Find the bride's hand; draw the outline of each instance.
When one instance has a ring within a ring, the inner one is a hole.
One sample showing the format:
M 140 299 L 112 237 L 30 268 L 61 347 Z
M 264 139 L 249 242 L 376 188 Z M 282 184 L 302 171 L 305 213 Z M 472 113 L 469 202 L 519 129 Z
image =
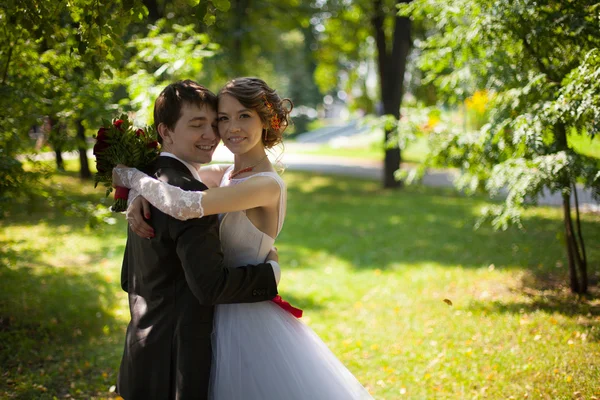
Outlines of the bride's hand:
M 126 218 L 132 231 L 142 238 L 151 238 L 155 236 L 154 230 L 152 228 L 145 220 L 150 218 L 150 205 L 148 201 L 141 196 L 138 196 L 129 206 L 126 212 Z

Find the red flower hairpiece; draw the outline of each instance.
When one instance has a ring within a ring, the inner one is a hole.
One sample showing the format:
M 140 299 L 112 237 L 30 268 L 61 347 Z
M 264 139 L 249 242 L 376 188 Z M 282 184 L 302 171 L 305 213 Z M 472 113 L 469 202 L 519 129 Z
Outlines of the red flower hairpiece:
M 265 95 L 263 95 L 264 104 L 270 112 L 272 114 L 270 120 L 271 127 L 276 131 L 279 131 L 281 126 L 281 121 L 279 117 L 275 111 L 272 104 L 268 101 Z

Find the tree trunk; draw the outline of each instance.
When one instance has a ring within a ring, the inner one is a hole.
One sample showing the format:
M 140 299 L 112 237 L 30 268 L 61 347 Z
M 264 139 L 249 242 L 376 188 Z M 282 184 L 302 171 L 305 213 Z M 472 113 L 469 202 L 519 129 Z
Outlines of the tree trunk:
M 89 179 L 93 176 L 90 171 L 89 166 L 87 155 L 87 150 L 85 134 L 85 128 L 81 119 L 76 120 L 77 128 L 77 139 L 79 156 L 80 164 L 80 179 Z
M 248 18 L 247 11 L 248 13 L 249 0 L 232 0 L 233 17 L 232 42 L 231 46 L 228 50 L 231 58 L 231 63 L 229 67 L 231 68 L 234 76 L 243 76 L 247 75 L 246 71 L 248 67 L 245 64 L 243 54 L 243 39 L 245 35 L 245 31 L 246 27 L 244 26 Z
M 56 167 L 58 171 L 63 171 L 65 170 L 64 166 L 64 162 L 62 156 L 62 152 L 60 148 L 59 147 L 55 147 L 54 149 L 55 155 Z
M 582 294 L 586 293 L 588 288 L 587 267 L 587 263 L 583 238 L 581 233 L 579 217 L 578 202 L 575 183 L 571 184 L 571 179 L 565 170 L 559 178 L 562 186 L 565 188 L 572 188 L 575 198 L 579 239 L 575 233 L 571 212 L 570 197 L 570 193 L 563 193 L 563 220 L 565 228 L 565 238 L 569 268 L 570 280 L 570 288 L 573 293 Z M 568 151 L 568 145 L 565 124 L 559 123 L 554 128 L 555 141 L 559 151 Z
M 565 238 L 568 260 L 568 265 L 570 277 L 570 288 L 573 293 L 580 293 L 580 286 L 576 268 L 575 257 L 574 236 L 571 227 L 571 221 L 570 198 L 569 194 L 563 194 L 563 218 L 565 229 Z
M 62 149 L 63 145 L 60 131 L 61 127 L 57 120 L 53 117 L 49 117 L 49 139 L 48 141 L 55 153 L 56 167 L 58 171 L 64 171 L 64 162 L 62 156 Z
M 411 43 L 410 29 L 411 25 L 409 18 L 396 16 L 392 40 L 391 53 L 388 49 L 385 31 L 385 14 L 382 0 L 373 0 L 374 10 L 372 22 L 375 32 L 375 38 L 377 49 L 377 60 L 378 64 L 381 95 L 384 115 L 392 115 L 399 123 L 400 117 L 400 110 L 404 89 L 404 76 L 406 68 L 406 63 L 410 49 Z M 385 188 L 397 188 L 401 186 L 401 182 L 396 180 L 394 176 L 396 170 L 400 169 L 401 153 L 397 143 L 397 134 L 395 130 L 386 129 L 385 136 L 385 157 L 383 183 Z M 398 0 L 396 4 L 412 2 L 410 0 Z M 393 143 L 392 147 L 388 146 Z
M 144 5 L 145 5 L 148 10 L 148 16 L 149 22 L 155 23 L 154 22 L 163 17 L 163 13 L 160 9 L 158 4 L 156 0 L 143 0 Z
M 579 204 L 576 184 L 573 184 L 573 191 L 575 202 L 576 217 L 577 229 L 577 235 L 576 239 L 579 241 L 581 251 L 579 261 L 578 259 L 579 272 L 581 276 L 581 281 L 582 293 L 587 293 L 588 286 L 587 263 L 587 258 L 585 248 L 585 244 L 582 233 L 581 228 L 581 223 L 579 209 Z

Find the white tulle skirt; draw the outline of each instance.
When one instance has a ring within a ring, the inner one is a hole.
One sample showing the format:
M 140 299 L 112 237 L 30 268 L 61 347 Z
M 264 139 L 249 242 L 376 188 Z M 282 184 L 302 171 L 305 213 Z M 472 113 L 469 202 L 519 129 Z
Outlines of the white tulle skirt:
M 214 356 L 211 375 L 211 400 L 333 400 L 372 399 L 368 392 L 308 326 L 272 302 L 267 301 L 258 303 L 222 305 L 216 307 L 213 347 Z

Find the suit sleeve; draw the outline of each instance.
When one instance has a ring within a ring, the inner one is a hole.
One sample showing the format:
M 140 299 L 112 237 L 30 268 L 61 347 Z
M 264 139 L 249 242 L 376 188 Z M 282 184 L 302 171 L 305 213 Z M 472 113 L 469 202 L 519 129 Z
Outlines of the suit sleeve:
M 277 287 L 272 265 L 266 263 L 235 268 L 225 268 L 216 226 L 205 217 L 186 221 L 170 220 L 172 232 L 176 242 L 176 250 L 182 264 L 188 285 L 201 304 L 208 305 L 232 303 L 249 303 L 269 300 L 277 296 Z
M 129 264 L 128 255 L 128 247 L 126 244 L 124 255 L 122 266 L 121 275 L 121 287 L 123 291 L 128 292 L 129 288 L 129 275 L 128 262 Z

